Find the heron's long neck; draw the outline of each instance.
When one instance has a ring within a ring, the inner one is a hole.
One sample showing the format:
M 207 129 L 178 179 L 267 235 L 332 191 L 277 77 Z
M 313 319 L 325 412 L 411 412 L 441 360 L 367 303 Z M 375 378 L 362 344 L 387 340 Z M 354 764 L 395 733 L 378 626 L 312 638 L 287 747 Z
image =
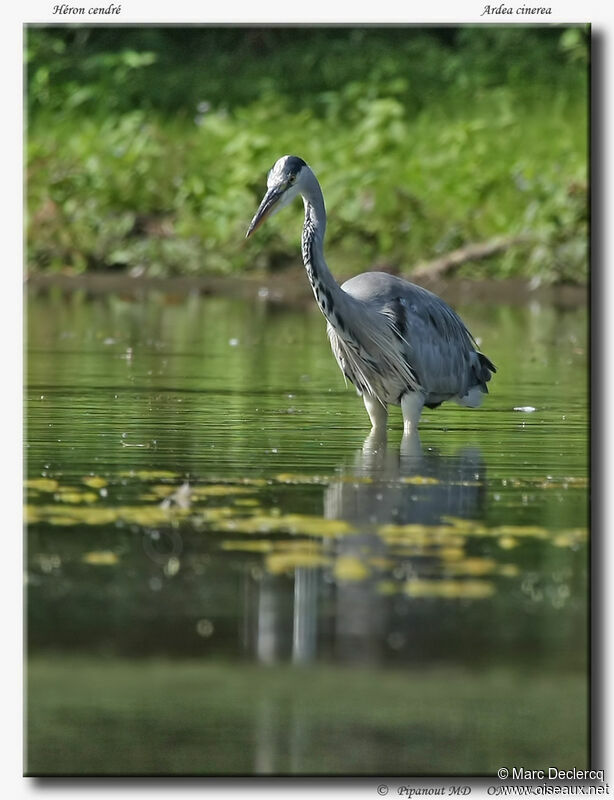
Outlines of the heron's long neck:
M 339 286 L 328 268 L 324 257 L 323 246 L 326 223 L 326 215 L 323 197 L 320 187 L 314 176 L 310 186 L 303 196 L 305 211 L 305 217 L 302 236 L 302 255 L 305 268 L 317 302 L 324 315 L 331 324 L 336 324 L 332 308 L 337 308 L 344 302 L 345 293 Z

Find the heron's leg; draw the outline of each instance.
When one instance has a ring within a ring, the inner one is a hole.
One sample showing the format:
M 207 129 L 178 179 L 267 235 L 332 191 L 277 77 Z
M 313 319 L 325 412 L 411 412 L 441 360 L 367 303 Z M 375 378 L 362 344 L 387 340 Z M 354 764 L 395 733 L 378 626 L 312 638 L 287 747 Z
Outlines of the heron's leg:
M 386 430 L 387 414 L 387 407 L 374 397 L 364 392 L 363 397 L 363 401 L 371 422 L 373 430 Z
M 400 455 L 406 458 L 409 457 L 416 459 L 422 457 L 422 448 L 418 428 L 414 427 L 410 429 L 405 429 L 401 442 L 400 449 Z
M 387 431 L 385 426 L 377 428 L 373 427 L 367 436 L 363 444 L 362 453 L 363 457 L 367 455 L 373 456 L 380 452 L 386 453 L 387 447 Z
M 401 405 L 404 423 L 404 432 L 408 433 L 413 430 L 417 429 L 418 424 L 424 403 L 425 398 L 421 392 L 413 391 L 407 391 L 401 399 Z

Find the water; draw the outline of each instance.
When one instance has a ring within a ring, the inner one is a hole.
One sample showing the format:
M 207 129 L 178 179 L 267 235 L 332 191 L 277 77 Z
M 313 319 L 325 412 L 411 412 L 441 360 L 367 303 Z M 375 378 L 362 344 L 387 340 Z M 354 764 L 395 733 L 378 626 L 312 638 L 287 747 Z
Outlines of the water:
M 588 762 L 587 650 L 587 309 L 470 305 L 457 308 L 499 370 L 483 408 L 474 412 L 451 405 L 424 412 L 419 441 L 402 439 L 401 411 L 392 412 L 387 443 L 370 440 L 365 409 L 336 368 L 317 309 L 294 310 L 229 298 L 174 297 L 152 292 L 140 298 L 33 292 L 28 302 L 27 409 L 27 557 L 30 774 L 488 774 L 503 766 L 585 768 Z

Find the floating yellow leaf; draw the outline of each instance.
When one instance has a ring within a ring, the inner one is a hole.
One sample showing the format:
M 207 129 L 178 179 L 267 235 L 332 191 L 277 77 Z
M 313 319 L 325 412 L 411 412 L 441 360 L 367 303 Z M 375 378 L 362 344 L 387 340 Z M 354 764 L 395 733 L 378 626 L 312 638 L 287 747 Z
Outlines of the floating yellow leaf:
M 221 542 L 220 546 L 223 550 L 234 551 L 257 552 L 269 552 L 273 549 L 273 545 L 270 541 L 264 540 L 258 540 L 254 541 L 246 540 L 229 540 Z
M 118 518 L 122 520 L 144 526 L 153 526 L 170 522 L 174 519 L 189 516 L 190 510 L 176 506 L 169 508 L 163 508 L 162 506 L 144 507 L 135 506 L 133 507 L 122 507 L 118 509 Z
M 94 507 L 81 505 L 56 505 L 54 506 L 37 506 L 35 512 L 35 521 L 58 525 L 82 524 L 89 525 L 103 525 L 116 523 L 121 521 L 146 526 L 169 523 L 188 515 L 189 510 L 175 507 L 171 509 L 164 509 L 157 505 L 153 506 Z
M 548 532 L 546 528 L 539 526 L 505 525 L 492 528 L 488 530 L 488 534 L 493 536 L 529 537 L 544 539 L 548 537 Z
M 245 486 L 263 487 L 272 483 L 272 480 L 268 480 L 263 478 L 254 478 L 245 477 L 241 478 L 208 478 L 207 485 Z
M 273 549 L 278 552 L 294 552 L 323 553 L 323 548 L 322 541 L 316 541 L 309 539 L 302 539 L 298 538 L 289 540 L 285 539 L 270 540 L 273 545 Z
M 507 577 L 514 577 L 518 575 L 520 571 L 518 565 L 509 563 L 511 564 L 504 564 L 499 567 L 498 572 L 501 575 Z
M 561 488 L 565 489 L 572 488 L 580 488 L 584 489 L 588 487 L 589 483 L 588 478 L 584 476 L 578 477 L 564 477 L 556 479 L 539 479 L 534 484 L 536 488 L 548 489 Z
M 108 482 L 104 478 L 96 476 L 87 476 L 82 479 L 83 483 L 90 488 L 97 489 L 103 488 L 107 486 Z
M 514 548 L 518 546 L 518 542 L 516 538 L 512 536 L 501 536 L 498 540 L 498 544 L 502 549 L 509 550 Z
M 53 492 L 57 490 L 59 486 L 58 480 L 46 478 L 40 478 L 38 479 L 30 479 L 25 481 L 25 486 L 28 488 L 43 492 Z
M 196 516 L 197 519 L 201 519 L 206 522 L 212 523 L 216 523 L 220 520 L 226 520 L 233 517 L 236 510 L 228 506 L 216 506 L 203 509 L 199 509 Z
M 331 481 L 331 477 L 324 477 L 315 475 L 311 475 L 288 473 L 283 473 L 275 476 L 275 480 L 280 483 L 289 484 L 327 484 Z
M 571 547 L 576 545 L 585 539 L 587 535 L 587 531 L 584 529 L 571 529 L 569 530 L 557 532 L 553 539 L 553 544 L 558 547 Z
M 425 541 L 432 539 L 433 535 L 440 534 L 454 533 L 453 529 L 449 526 L 432 526 L 414 523 L 404 525 L 391 523 L 382 525 L 378 528 L 379 535 L 387 539 L 391 539 Z
M 57 526 L 67 526 L 74 525 L 78 524 L 78 520 L 71 517 L 64 517 L 59 515 L 46 520 L 49 524 Z
M 265 561 L 266 568 L 270 573 L 279 574 L 298 568 L 313 568 L 325 565 L 329 563 L 329 559 L 316 552 L 308 551 L 298 551 L 294 552 L 280 552 L 268 554 Z
M 403 483 L 413 485 L 436 485 L 440 483 L 440 480 L 432 477 L 424 476 L 405 476 L 400 478 L 400 481 Z
M 443 516 L 442 521 L 452 526 L 455 531 L 474 535 L 478 535 L 487 531 L 486 527 L 481 523 L 475 520 L 460 518 L 452 516 Z
M 440 548 L 438 553 L 441 558 L 446 561 L 455 561 L 463 558 L 465 552 L 462 547 L 456 547 L 446 546 Z
M 355 532 L 350 524 L 342 520 L 331 520 L 320 517 L 305 515 L 268 515 L 260 514 L 255 516 L 237 518 L 226 520 L 220 523 L 219 529 L 244 533 L 264 533 L 283 532 L 323 537 L 342 535 Z
M 290 532 L 301 533 L 312 536 L 323 537 L 333 537 L 339 535 L 344 535 L 356 532 L 352 525 L 343 520 L 329 519 L 315 516 L 301 515 L 287 515 L 279 518 L 284 521 L 288 524 Z
M 99 495 L 92 492 L 68 491 L 61 490 L 55 497 L 58 500 L 64 503 L 71 504 L 92 503 L 98 501 Z
M 388 544 L 417 546 L 424 547 L 440 544 L 450 547 L 461 547 L 464 543 L 464 536 L 460 535 L 457 529 L 448 525 L 437 525 L 409 524 L 405 525 L 388 524 L 378 527 L 378 533 Z
M 131 470 L 127 471 L 123 471 L 118 474 L 122 477 L 137 478 L 144 481 L 167 478 L 170 479 L 175 479 L 179 477 L 178 473 L 166 470 Z
M 404 592 L 412 597 L 437 597 L 455 599 L 461 598 L 482 599 L 492 596 L 495 592 L 495 587 L 491 582 L 479 580 L 430 580 L 418 578 L 413 578 L 405 583 Z
M 455 561 L 447 564 L 446 572 L 458 575 L 464 575 L 479 576 L 489 574 L 496 570 L 497 564 L 494 560 L 486 558 L 475 557 L 471 557 L 460 561 Z
M 149 487 L 149 491 L 157 498 L 165 498 L 173 494 L 178 489 L 174 485 L 166 484 L 156 485 Z
M 341 556 L 336 559 L 334 566 L 334 574 L 337 579 L 341 581 L 359 581 L 363 580 L 369 576 L 370 572 L 366 565 L 359 559 L 353 556 Z
M 24 522 L 27 524 L 33 524 L 40 521 L 39 507 L 29 504 L 24 506 Z
M 342 476 L 312 475 L 293 473 L 282 473 L 275 476 L 274 480 L 279 483 L 305 485 L 327 485 L 340 482 L 358 484 L 372 484 L 374 479 L 369 476 L 343 475 Z
M 94 551 L 84 554 L 82 561 L 91 565 L 100 565 L 107 566 L 116 564 L 119 560 L 117 555 L 111 551 Z
M 255 489 L 245 486 L 221 485 L 209 485 L 205 486 L 191 486 L 191 493 L 197 497 L 212 497 L 232 495 L 253 493 Z

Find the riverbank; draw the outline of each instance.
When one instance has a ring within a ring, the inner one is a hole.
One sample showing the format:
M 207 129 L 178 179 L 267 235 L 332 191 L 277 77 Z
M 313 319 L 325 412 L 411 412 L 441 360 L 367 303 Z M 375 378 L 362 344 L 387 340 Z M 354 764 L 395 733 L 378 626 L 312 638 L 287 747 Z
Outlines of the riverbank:
M 466 26 L 452 29 L 185 29 L 127 30 L 111 40 L 102 28 L 29 30 L 28 34 L 27 261 L 29 271 L 85 273 L 111 270 L 151 277 L 245 275 L 267 270 L 276 275 L 295 264 L 300 234 L 299 204 L 268 223 L 246 245 L 245 232 L 265 189 L 267 170 L 285 152 L 301 156 L 315 169 L 329 209 L 325 251 L 337 274 L 356 274 L 376 263 L 400 271 L 410 265 L 431 264 L 462 255 L 457 277 L 476 279 L 515 277 L 550 284 L 587 283 L 588 38 L 582 27 Z
M 53 273 L 33 273 L 27 276 L 25 284 L 27 289 L 37 292 L 57 291 L 63 293 L 82 292 L 93 297 L 109 293 L 117 293 L 135 300 L 151 292 L 180 297 L 192 294 L 228 296 L 292 307 L 311 305 L 315 308 L 310 285 L 305 277 L 303 269 L 298 267 L 275 274 L 265 272 L 240 276 L 183 276 L 172 278 L 131 277 L 121 273 L 88 273 L 77 275 Z M 419 284 L 445 298 L 450 304 L 489 303 L 517 306 L 533 302 L 565 308 L 573 308 L 587 305 L 590 297 L 586 286 L 563 285 L 550 285 L 534 286 L 531 281 L 515 278 L 496 280 L 473 280 L 458 278 L 424 278 Z M 350 277 L 350 274 L 340 277 L 340 282 Z M 412 276 L 401 275 L 410 280 Z

